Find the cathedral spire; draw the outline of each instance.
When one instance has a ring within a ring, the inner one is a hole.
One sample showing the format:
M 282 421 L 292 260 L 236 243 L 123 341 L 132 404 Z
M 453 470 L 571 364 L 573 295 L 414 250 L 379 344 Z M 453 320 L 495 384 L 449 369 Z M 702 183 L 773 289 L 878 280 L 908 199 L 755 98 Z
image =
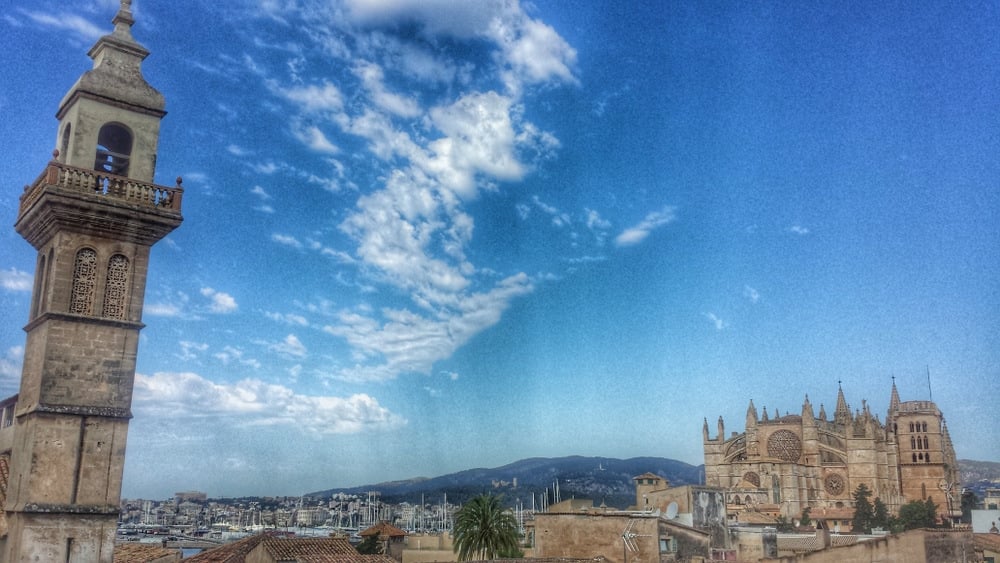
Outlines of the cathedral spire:
M 895 376 L 892 376 L 892 381 L 891 394 L 890 401 L 888 409 L 887 422 L 891 422 L 889 421 L 898 410 L 901 402 L 899 396 L 897 388 L 895 382 Z
M 758 417 L 756 409 L 752 399 L 751 399 L 748 406 L 746 414 L 746 427 L 751 427 L 756 426 L 758 421 Z
M 851 420 L 851 412 L 843 393 L 841 384 L 838 380 L 838 394 L 835 412 L 834 415 L 834 422 L 841 424 L 845 424 Z
M 709 429 L 707 421 L 707 417 L 704 418 L 703 429 L 703 441 L 708 443 L 709 439 Z
M 718 437 L 720 441 L 724 441 L 725 437 L 723 417 L 720 415 L 718 419 L 718 424 L 717 429 L 718 433 Z

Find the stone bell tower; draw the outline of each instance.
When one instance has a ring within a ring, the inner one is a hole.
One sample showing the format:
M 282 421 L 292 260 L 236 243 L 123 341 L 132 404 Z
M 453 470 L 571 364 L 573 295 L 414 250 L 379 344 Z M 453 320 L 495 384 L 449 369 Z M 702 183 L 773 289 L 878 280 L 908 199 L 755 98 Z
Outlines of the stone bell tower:
M 19 394 L 17 399 L 4 507 L 8 525 L 6 537 L 0 538 L 0 562 L 112 562 L 134 378 L 150 247 L 181 224 L 182 188 L 153 185 L 160 119 L 165 115 L 164 97 L 144 80 L 139 66 L 149 53 L 132 38 L 130 0 L 124 0 L 113 21 L 115 31 L 99 39 L 89 52 L 94 68 L 84 73 L 59 104 L 56 152 L 39 177 L 22 193 L 15 229 L 38 251 Z

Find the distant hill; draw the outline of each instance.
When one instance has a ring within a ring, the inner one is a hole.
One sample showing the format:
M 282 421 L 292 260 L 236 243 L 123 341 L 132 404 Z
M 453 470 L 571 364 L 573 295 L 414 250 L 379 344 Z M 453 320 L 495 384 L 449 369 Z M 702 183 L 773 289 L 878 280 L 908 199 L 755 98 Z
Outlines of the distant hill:
M 450 503 L 460 503 L 483 492 L 502 493 L 509 504 L 519 500 L 530 508 L 533 494 L 537 505 L 546 494 L 552 502 L 554 484 L 558 480 L 560 496 L 563 500 L 575 497 L 593 499 L 596 505 L 603 502 L 610 507 L 626 509 L 635 503 L 634 477 L 647 472 L 657 474 L 676 486 L 702 483 L 705 468 L 662 457 L 640 457 L 623 460 L 603 457 L 570 456 L 558 458 L 529 458 L 496 468 L 477 468 L 432 478 L 421 477 L 349 488 L 338 488 L 308 493 L 308 497 L 327 498 L 336 493 L 362 494 L 377 490 L 384 502 L 437 503 L 446 495 Z M 971 488 L 982 498 L 985 487 L 1000 487 L 1000 463 L 969 460 L 958 460 L 963 486 Z
M 967 460 L 959 460 L 960 477 L 963 487 L 973 490 L 981 501 L 987 488 L 995 488 L 1000 487 L 1000 463 L 996 462 Z
M 530 458 L 496 468 L 476 468 L 433 478 L 417 478 L 349 488 L 330 489 L 307 494 L 311 497 L 327 498 L 336 493 L 363 494 L 369 491 L 379 491 L 384 502 L 440 502 L 446 493 L 450 503 L 460 503 L 483 492 L 502 493 L 509 504 L 519 500 L 529 508 L 534 494 L 536 504 L 540 504 L 545 494 L 551 503 L 554 486 L 557 480 L 561 499 L 588 498 L 615 508 L 627 508 L 635 503 L 634 477 L 649 472 L 665 478 L 673 485 L 696 484 L 702 481 L 703 468 L 667 458 L 641 457 L 623 460 L 615 458 L 571 456 L 559 458 Z

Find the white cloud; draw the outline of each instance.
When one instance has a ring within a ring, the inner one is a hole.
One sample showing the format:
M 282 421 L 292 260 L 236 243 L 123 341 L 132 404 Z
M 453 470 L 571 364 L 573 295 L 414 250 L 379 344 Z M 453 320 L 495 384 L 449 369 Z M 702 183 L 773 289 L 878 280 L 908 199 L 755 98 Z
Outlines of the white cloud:
M 760 298 L 759 292 L 755 289 L 747 285 L 744 289 L 743 293 L 745 297 L 751 301 L 751 303 L 757 303 Z
M 282 245 L 291 247 L 292 248 L 302 248 L 303 244 L 294 237 L 290 235 L 286 235 L 278 233 L 274 233 L 271 237 L 272 241 L 276 242 Z
M 324 133 L 317 126 L 309 126 L 295 131 L 296 137 L 304 144 L 312 150 L 322 153 L 331 154 L 336 154 L 340 152 L 340 149 L 330 141 Z
M 806 235 L 810 233 L 810 231 L 808 228 L 798 225 L 794 225 L 790 227 L 789 226 L 788 231 L 799 235 Z
M 256 185 L 249 191 L 254 195 L 258 197 L 263 200 L 271 199 L 271 196 L 266 192 L 264 188 L 258 185 Z
M 234 144 L 231 144 L 226 147 L 227 152 L 235 156 L 241 157 L 250 155 L 251 153 L 250 151 L 239 146 Z
M 219 313 L 223 314 L 235 312 L 238 308 L 236 301 L 232 296 L 226 293 L 217 291 L 206 286 L 199 291 L 202 295 L 210 299 L 209 311 L 215 313 Z
M 491 291 L 458 298 L 454 309 L 443 310 L 432 316 L 423 316 L 407 310 L 386 309 L 382 311 L 382 321 L 364 312 L 342 312 L 338 324 L 325 327 L 325 332 L 345 338 L 357 353 L 358 364 L 343 370 L 336 377 L 350 381 L 385 380 L 407 372 L 430 374 L 435 362 L 447 358 L 473 336 L 497 323 L 513 298 L 529 292 L 533 289 L 526 275 L 519 274 L 504 280 Z M 382 361 L 373 365 L 362 360 Z
M 135 387 L 135 407 L 150 416 L 167 421 L 191 421 L 210 417 L 237 426 L 278 426 L 293 432 L 306 432 L 319 435 L 354 434 L 369 431 L 387 431 L 405 426 L 406 420 L 381 406 L 377 400 L 365 394 L 357 394 L 345 397 L 302 395 L 285 386 L 266 383 L 256 379 L 245 379 L 229 384 L 218 384 L 192 372 L 170 373 L 163 372 L 150 375 L 136 374 Z
M 512 22 L 496 21 L 492 29 L 494 37 L 502 46 L 506 55 L 506 60 L 524 81 L 530 83 L 539 83 L 554 79 L 569 83 L 577 83 L 571 67 L 576 63 L 576 52 L 550 25 L 521 16 Z
M 708 312 L 703 314 L 714 326 L 718 330 L 722 330 L 728 327 L 728 323 L 714 314 L 715 313 Z
M 515 152 L 517 137 L 511 115 L 513 99 L 492 92 L 466 94 L 450 105 L 433 108 L 430 112 L 431 121 L 445 136 L 432 141 L 428 147 L 429 158 L 421 157 L 416 163 L 426 172 L 433 175 L 446 188 L 465 198 L 472 198 L 475 194 L 475 179 L 478 174 L 485 174 L 501 180 L 509 181 L 521 179 L 526 171 L 524 166 L 520 163 Z
M 236 347 L 227 345 L 220 351 L 213 354 L 213 357 L 219 361 L 224 365 L 237 364 L 243 366 L 250 367 L 258 370 L 261 366 L 260 362 L 254 358 L 246 357 L 244 351 Z
M 532 198 L 533 203 L 544 212 L 552 217 L 552 223 L 557 227 L 561 227 L 568 226 L 572 221 L 569 214 L 561 211 L 557 208 L 542 201 L 539 196 L 535 195 Z
M 421 114 L 422 110 L 415 100 L 390 92 L 384 83 L 384 77 L 383 70 L 377 65 L 367 62 L 362 62 L 355 67 L 354 72 L 361 80 L 363 85 L 368 91 L 374 104 L 378 107 L 396 116 L 408 118 L 414 118 Z
M 271 344 L 267 347 L 272 351 L 276 352 L 280 354 L 300 358 L 305 357 L 307 353 L 306 347 L 302 343 L 294 334 L 289 334 L 283 341 Z
M 33 277 L 29 273 L 18 270 L 12 267 L 8 270 L 0 270 L 0 286 L 5 290 L 15 292 L 31 292 Z
M 208 350 L 208 345 L 204 343 L 200 343 L 188 341 L 179 341 L 179 351 L 174 355 L 183 361 L 189 361 L 197 359 L 199 354 Z
M 310 173 L 302 176 L 332 192 L 353 188 L 361 192 L 354 209 L 347 212 L 338 227 L 357 247 L 346 253 L 321 243 L 284 234 L 272 234 L 272 241 L 294 248 L 305 248 L 357 267 L 358 282 L 338 272 L 334 278 L 362 292 L 375 290 L 372 284 L 387 285 L 410 298 L 413 308 L 400 305 L 374 312 L 357 307 L 341 313 L 325 330 L 349 343 L 356 364 L 335 374 L 349 380 L 384 380 L 405 372 L 431 373 L 433 363 L 450 355 L 473 335 L 495 324 L 513 299 L 533 290 L 525 273 L 505 273 L 505 280 L 477 268 L 467 256 L 475 225 L 466 205 L 486 191 L 496 191 L 501 183 L 521 180 L 534 166 L 557 151 L 559 140 L 526 120 L 521 98 L 523 85 L 547 82 L 572 83 L 576 54 L 551 27 L 528 16 L 517 2 L 498 0 L 470 3 L 429 0 L 348 0 L 343 10 L 324 3 L 309 4 L 298 14 L 317 33 L 304 35 L 326 54 L 352 70 L 352 75 L 311 84 L 296 82 L 306 61 L 296 61 L 291 82 L 262 78 L 272 93 L 292 107 L 292 133 L 312 148 L 333 153 L 333 130 L 356 138 L 383 167 L 376 170 L 382 185 L 369 191 L 364 183 L 353 184 L 339 161 L 325 179 Z M 449 49 L 429 50 L 441 37 L 468 43 L 472 57 L 446 60 Z M 286 21 L 278 3 L 261 6 L 266 15 Z M 554 224 L 562 227 L 573 222 L 569 213 L 551 213 Z M 402 21 L 422 37 L 396 33 Z M 605 225 L 598 215 L 587 218 L 591 229 Z M 272 173 L 286 168 L 271 163 L 259 172 Z
M 298 105 L 301 110 L 306 113 L 325 112 L 340 112 L 343 108 L 343 95 L 337 87 L 329 82 L 325 82 L 321 85 L 312 85 L 283 89 L 275 85 L 275 91 L 288 100 Z
M 23 362 L 24 346 L 14 346 L 7 349 L 0 358 L 0 389 L 3 393 L 3 398 L 12 393 L 17 392 L 18 384 L 20 380 Z
M 178 317 L 182 316 L 182 309 L 178 305 L 171 303 L 150 303 L 143 306 L 143 314 L 147 315 L 165 317 Z
M 92 42 L 111 31 L 98 26 L 83 18 L 74 14 L 60 13 L 53 14 L 26 10 L 18 10 L 25 16 L 35 23 L 47 27 L 67 31 L 79 41 Z
M 615 244 L 620 247 L 634 245 L 640 243 L 649 235 L 651 231 L 657 228 L 670 223 L 676 219 L 676 207 L 668 206 L 660 210 L 649 213 L 640 223 L 623 231 L 615 239 Z
M 306 327 L 310 324 L 307 319 L 301 315 L 290 313 L 284 314 L 273 312 L 264 312 L 266 317 L 272 320 L 287 324 L 298 326 Z

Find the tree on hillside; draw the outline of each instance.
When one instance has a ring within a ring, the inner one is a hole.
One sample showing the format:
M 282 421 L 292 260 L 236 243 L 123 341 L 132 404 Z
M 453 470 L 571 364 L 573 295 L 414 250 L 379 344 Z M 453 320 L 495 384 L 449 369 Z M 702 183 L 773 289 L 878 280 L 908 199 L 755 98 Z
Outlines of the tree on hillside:
M 872 493 L 865 483 L 860 483 L 852 496 L 853 496 L 855 507 L 855 512 L 852 521 L 852 529 L 854 533 L 858 533 L 865 534 L 870 533 L 875 514 L 874 507 L 870 500 Z
M 494 559 L 498 557 L 521 557 L 518 547 L 519 535 L 516 522 L 511 512 L 503 507 L 499 496 L 483 494 L 473 498 L 458 510 L 455 516 L 453 531 L 454 541 L 454 550 L 458 555 L 458 561 Z
M 923 501 L 915 500 L 907 503 L 900 508 L 898 518 L 901 525 L 904 530 L 908 530 L 917 528 L 934 527 L 936 524 L 936 511 L 937 507 L 930 498 Z

